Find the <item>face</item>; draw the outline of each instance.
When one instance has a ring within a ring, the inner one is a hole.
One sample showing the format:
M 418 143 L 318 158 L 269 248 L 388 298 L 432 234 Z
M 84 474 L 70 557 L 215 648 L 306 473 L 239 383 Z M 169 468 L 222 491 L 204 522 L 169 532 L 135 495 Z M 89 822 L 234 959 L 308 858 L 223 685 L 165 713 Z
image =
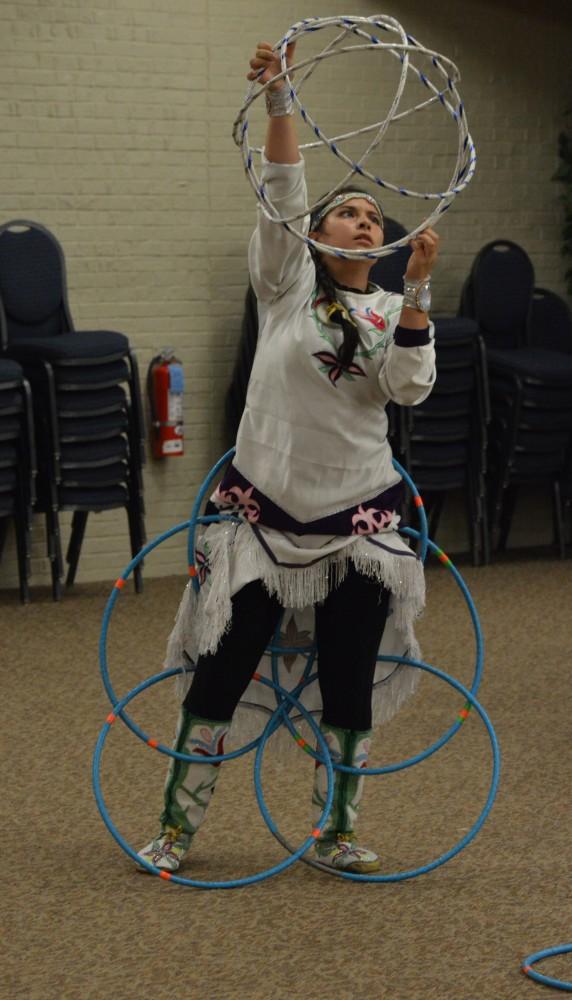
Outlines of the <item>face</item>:
M 379 212 L 373 204 L 366 199 L 356 197 L 345 202 L 328 213 L 322 222 L 320 229 L 309 235 L 317 241 L 344 249 L 375 249 L 381 247 L 384 239 L 383 228 L 383 222 Z

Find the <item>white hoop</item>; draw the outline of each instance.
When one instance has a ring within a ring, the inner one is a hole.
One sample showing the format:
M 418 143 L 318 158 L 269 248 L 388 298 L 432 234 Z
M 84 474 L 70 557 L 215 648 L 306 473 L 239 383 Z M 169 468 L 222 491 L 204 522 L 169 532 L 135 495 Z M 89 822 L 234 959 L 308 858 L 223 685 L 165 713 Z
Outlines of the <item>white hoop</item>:
M 280 53 L 281 71 L 261 87 L 254 80 L 250 86 L 243 105 L 233 125 L 233 137 L 241 152 L 247 176 L 265 215 L 270 221 L 282 225 L 297 238 L 326 254 L 350 259 L 381 258 L 404 246 L 421 231 L 435 224 L 473 177 L 476 167 L 476 152 L 467 124 L 463 103 L 455 85 L 460 78 L 458 68 L 450 59 L 425 47 L 405 31 L 395 18 L 381 15 L 372 17 L 344 16 L 305 19 L 294 24 L 274 47 L 274 51 Z M 303 120 L 315 133 L 317 140 L 301 145 L 301 151 L 324 145 L 350 168 L 340 182 L 306 211 L 297 215 L 282 217 L 269 198 L 254 167 L 254 154 L 261 152 L 260 148 L 250 146 L 248 139 L 248 110 L 276 80 L 285 80 L 291 97 Z M 369 126 L 328 139 L 301 103 L 298 95 L 303 84 L 322 60 L 346 52 L 373 50 L 384 49 L 401 62 L 400 77 L 396 93 L 386 118 Z M 407 197 L 439 201 L 435 210 L 405 237 L 375 250 L 349 250 L 318 243 L 300 232 L 291 224 L 320 208 L 338 193 L 357 173 L 378 186 Z M 446 190 L 439 192 L 417 192 L 394 184 L 366 170 L 362 165 L 369 155 L 382 141 L 391 123 L 430 106 L 439 101 L 457 123 L 458 133 L 457 161 Z M 286 58 L 287 46 L 307 33 L 338 26 L 343 30 L 319 53 L 288 68 Z M 409 72 L 413 72 L 434 96 L 404 111 L 398 111 Z M 375 131 L 373 139 L 358 161 L 354 161 L 339 149 L 338 143 L 346 139 Z M 430 57 L 433 65 L 447 85 L 441 90 L 410 60 L 410 53 L 417 53 Z M 400 41 L 382 42 L 371 31 L 363 30 L 363 25 L 398 34 Z M 350 34 L 366 40 L 360 44 L 338 46 Z M 306 68 L 295 88 L 290 75 Z

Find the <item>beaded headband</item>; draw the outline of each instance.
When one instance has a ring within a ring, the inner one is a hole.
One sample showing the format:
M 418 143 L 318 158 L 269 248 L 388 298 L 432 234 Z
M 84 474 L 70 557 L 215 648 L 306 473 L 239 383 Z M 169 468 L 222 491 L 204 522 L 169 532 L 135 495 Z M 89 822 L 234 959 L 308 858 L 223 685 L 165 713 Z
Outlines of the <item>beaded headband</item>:
M 325 216 L 334 209 L 348 201 L 357 198 L 365 199 L 373 205 L 379 213 L 383 225 L 383 214 L 379 205 L 375 198 L 370 194 L 359 191 L 350 191 L 348 192 L 340 193 L 320 209 L 318 213 L 312 217 L 311 224 L 312 230 L 317 229 Z

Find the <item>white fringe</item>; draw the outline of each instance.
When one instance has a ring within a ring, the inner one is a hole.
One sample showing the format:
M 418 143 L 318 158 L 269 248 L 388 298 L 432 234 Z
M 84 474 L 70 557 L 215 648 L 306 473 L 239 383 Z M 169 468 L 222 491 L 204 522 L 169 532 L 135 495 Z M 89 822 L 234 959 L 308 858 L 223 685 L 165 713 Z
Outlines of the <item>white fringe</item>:
M 273 563 L 249 526 L 245 524 L 238 527 L 214 525 L 205 532 L 210 548 L 211 572 L 208 583 L 197 596 L 191 583 L 187 585 L 168 644 L 165 665 L 170 668 L 196 662 L 199 656 L 215 651 L 223 635 L 230 627 L 232 614 L 231 595 L 244 583 L 254 579 L 261 579 L 269 592 L 276 595 L 285 609 L 294 609 L 297 626 L 313 632 L 313 606 L 327 596 L 333 577 L 336 584 L 345 577 L 351 559 L 357 570 L 377 580 L 392 592 L 390 610 L 380 650 L 383 654 L 420 658 L 420 650 L 414 634 L 414 623 L 424 607 L 425 591 L 423 567 L 420 561 L 404 553 L 411 551 L 393 532 L 378 536 L 393 549 L 402 549 L 403 555 L 373 545 L 364 537 L 353 539 L 310 566 L 284 568 Z M 417 689 L 420 670 L 390 662 L 378 664 L 372 696 L 373 725 L 377 726 L 389 720 Z M 252 681 L 236 710 L 228 742 L 229 748 L 244 744 L 260 734 L 276 705 L 274 692 L 268 686 Z M 304 668 L 305 658 L 299 655 L 289 672 L 281 665 L 278 681 L 288 690 L 295 686 Z M 302 703 L 317 721 L 322 717 L 318 683 L 314 683 L 304 690 Z M 297 746 L 284 725 L 270 740 L 269 745 L 281 754 Z M 177 698 L 185 699 L 193 674 L 185 671 L 177 679 Z M 312 740 L 311 730 L 293 709 L 291 716 L 307 739 Z M 271 658 L 264 655 L 257 671 L 271 679 Z

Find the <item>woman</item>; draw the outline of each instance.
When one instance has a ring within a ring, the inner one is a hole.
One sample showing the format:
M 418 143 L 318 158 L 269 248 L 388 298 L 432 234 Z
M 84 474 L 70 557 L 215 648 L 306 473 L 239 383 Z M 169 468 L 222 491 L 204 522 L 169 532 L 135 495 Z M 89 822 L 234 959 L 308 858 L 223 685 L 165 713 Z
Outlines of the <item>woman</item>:
M 180 665 L 186 652 L 196 669 L 183 703 L 174 747 L 181 752 L 209 756 L 222 753 L 231 722 L 284 608 L 313 608 L 317 643 L 320 725 L 334 761 L 355 767 L 367 767 L 377 655 L 390 607 L 406 653 L 417 653 L 412 624 L 423 605 L 423 566 L 396 532 L 403 483 L 392 465 L 385 408 L 389 400 L 412 406 L 426 398 L 435 380 L 433 330 L 428 318 L 430 275 L 437 257 L 438 236 L 429 228 L 413 240 L 402 297 L 367 283 L 372 259 L 346 259 L 316 252 L 261 213 L 249 249 L 250 276 L 259 304 L 259 338 L 234 460 L 211 499 L 220 511 L 238 514 L 241 525 L 215 524 L 206 529 L 198 558 L 202 583 L 198 598 L 188 586 L 169 645 L 167 665 Z M 149 862 L 167 871 L 176 871 L 203 819 L 218 774 L 219 764 L 191 764 L 171 759 L 159 835 L 139 853 Z M 288 88 L 279 80 L 267 92 L 268 125 L 261 177 L 272 201 L 283 216 L 302 214 L 307 206 L 303 161 L 300 156 Z M 383 215 L 374 197 L 355 187 L 339 193 L 311 217 L 310 236 L 318 242 L 344 249 L 377 248 L 383 244 Z M 366 873 L 380 869 L 379 857 L 353 840 L 364 779 L 336 771 L 333 810 L 315 846 L 319 860 L 340 870 Z M 259 43 L 247 78 L 265 83 L 280 72 L 280 61 L 268 43 Z M 316 766 L 312 801 L 315 822 L 323 807 L 327 783 L 324 765 Z M 399 668 L 395 706 L 413 688 L 411 668 Z

